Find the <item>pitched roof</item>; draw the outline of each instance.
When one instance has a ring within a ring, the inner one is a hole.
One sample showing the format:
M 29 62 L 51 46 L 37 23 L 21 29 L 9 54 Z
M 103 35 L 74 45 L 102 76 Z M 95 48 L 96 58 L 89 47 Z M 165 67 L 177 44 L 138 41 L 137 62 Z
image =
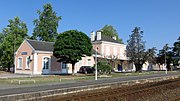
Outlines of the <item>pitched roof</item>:
M 101 41 L 104 41 L 116 43 L 121 43 L 119 42 L 118 41 L 113 39 L 114 38 L 108 37 L 110 36 L 101 35 Z
M 43 41 L 31 40 L 28 39 L 27 41 L 35 50 L 42 51 L 53 51 L 54 49 L 54 45 L 53 47 L 54 43 L 55 42 L 47 42 Z M 93 49 L 92 50 L 92 54 L 96 54 L 96 51 Z M 99 56 L 100 54 L 97 52 L 97 53 Z
M 92 42 L 99 41 L 104 41 L 116 43 L 123 44 L 121 43 L 116 40 L 115 40 L 109 36 L 103 35 L 101 33 L 101 40 L 97 40 L 97 36 L 95 36 L 95 40 Z
M 54 42 L 47 42 L 43 41 L 31 40 L 27 40 L 27 41 L 35 50 L 42 51 L 52 51 L 55 49 L 53 48 Z

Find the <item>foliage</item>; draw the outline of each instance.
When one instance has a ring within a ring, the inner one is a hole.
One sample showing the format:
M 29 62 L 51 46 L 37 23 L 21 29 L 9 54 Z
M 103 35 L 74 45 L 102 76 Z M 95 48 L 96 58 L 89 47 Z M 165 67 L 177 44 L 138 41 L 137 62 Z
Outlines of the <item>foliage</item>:
M 43 7 L 43 8 L 44 9 L 42 13 L 40 10 L 37 10 L 37 12 L 39 15 L 39 19 L 35 19 L 34 22 L 35 27 L 34 30 L 33 34 L 32 39 L 36 39 L 44 41 L 55 41 L 56 37 L 57 37 L 58 33 L 57 34 L 58 23 L 61 18 L 61 17 L 56 16 L 56 12 L 53 11 L 52 8 L 51 4 L 47 3 L 49 4 L 45 4 Z
M 180 60 L 180 36 L 177 40 L 177 42 L 174 42 L 173 46 L 174 45 L 173 49 L 174 55 L 174 62 L 173 60 L 174 63 L 172 64 L 179 66 L 179 63 L 178 63 Z
M 97 64 L 97 71 L 101 74 L 108 74 L 106 73 L 110 74 L 111 72 L 111 68 L 112 68 L 108 63 L 107 61 L 99 61 Z M 95 69 L 95 64 L 94 67 Z
M 180 35 L 179 38 L 178 37 L 177 42 L 174 42 L 173 46 L 174 44 L 173 51 L 175 54 L 175 56 L 180 57 Z
M 155 47 L 148 49 L 146 52 L 146 57 L 148 62 L 154 64 L 156 63 L 156 53 L 157 49 Z
M 142 66 L 145 62 L 146 61 L 145 56 L 145 43 L 142 39 L 143 35 L 143 31 L 142 30 L 141 32 L 139 27 L 135 27 L 135 29 L 131 32 L 134 32 L 130 35 L 130 39 L 126 42 L 128 42 L 127 49 L 127 56 L 131 58 L 129 59 L 133 62 L 134 62 L 136 69 L 136 71 L 141 71 Z
M 74 76 L 74 67 L 75 63 L 82 59 L 82 57 L 87 56 L 91 56 L 92 46 L 90 39 L 85 33 L 75 30 L 68 30 L 70 31 L 66 31 L 58 35 L 56 42 L 55 40 L 53 55 L 60 60 L 58 61 L 60 62 L 71 63 L 72 65 L 72 72 Z
M 172 48 L 168 46 L 170 45 L 166 44 L 164 45 L 162 50 L 159 50 L 158 58 L 157 62 L 162 65 L 162 64 L 166 64 L 166 66 L 167 70 L 171 70 L 170 64 L 174 62 L 173 56 L 174 58 L 174 52 L 171 50 Z
M 150 49 L 149 48 L 146 52 L 145 47 L 145 43 L 142 39 L 143 35 L 143 31 L 142 30 L 141 32 L 139 27 L 135 27 L 135 29 L 131 32 L 134 32 L 130 35 L 130 39 L 126 42 L 128 42 L 128 44 L 126 48 L 127 48 L 127 56 L 130 57 L 130 61 L 133 62 L 136 68 L 136 72 L 140 72 L 142 68 L 142 66 L 146 61 L 150 61 L 148 62 L 153 63 L 155 58 L 156 48 L 154 47 Z
M 8 68 L 8 72 L 10 69 L 10 67 L 12 67 L 14 63 L 13 61 L 14 57 L 14 53 L 20 45 L 24 39 L 28 36 L 27 33 L 28 30 L 26 24 L 23 22 L 17 17 L 16 16 L 13 20 L 9 20 L 9 25 L 7 25 L 7 28 L 4 28 L 2 33 L 0 35 L 1 37 L 0 42 L 1 40 L 0 49 L 0 59 L 1 63 L 0 65 L 5 68 Z
M 166 63 L 166 66 L 168 70 L 169 70 L 173 69 L 170 67 L 170 65 L 172 62 L 174 66 L 178 66 L 180 64 L 178 63 L 180 60 L 180 36 L 177 40 L 177 42 L 174 42 L 174 46 L 173 47 L 169 47 L 167 43 L 163 48 L 164 49 L 159 50 L 159 53 L 157 59 L 157 63 L 161 64 L 161 65 Z
M 110 25 L 106 25 L 100 30 L 102 30 L 102 34 L 106 35 L 107 36 L 113 37 L 116 36 L 118 42 L 123 43 L 122 40 L 123 39 L 118 38 L 118 34 L 116 30 L 117 29 L 112 28 L 114 27 Z

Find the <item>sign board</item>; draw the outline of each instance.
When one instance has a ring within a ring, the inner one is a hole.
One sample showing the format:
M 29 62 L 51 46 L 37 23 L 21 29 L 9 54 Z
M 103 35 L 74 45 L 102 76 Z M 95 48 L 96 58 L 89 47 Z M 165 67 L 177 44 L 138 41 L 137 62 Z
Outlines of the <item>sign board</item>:
M 27 55 L 27 52 L 22 52 L 21 55 Z

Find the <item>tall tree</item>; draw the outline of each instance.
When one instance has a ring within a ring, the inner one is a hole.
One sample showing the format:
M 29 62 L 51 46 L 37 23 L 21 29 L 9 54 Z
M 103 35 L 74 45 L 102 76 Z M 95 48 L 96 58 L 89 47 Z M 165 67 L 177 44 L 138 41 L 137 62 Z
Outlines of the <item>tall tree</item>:
M 180 35 L 176 42 L 174 42 L 173 46 L 173 50 L 172 50 L 174 53 L 173 63 L 175 66 L 179 66 L 180 64 L 179 65 L 180 59 Z
M 82 32 L 75 30 L 68 30 L 70 31 L 66 31 L 58 35 L 56 42 L 55 40 L 53 55 L 60 60 L 57 61 L 61 62 L 70 63 L 72 64 L 72 73 L 74 76 L 74 69 L 75 63 L 76 63 L 82 59 L 82 57 L 87 56 L 91 56 L 92 45 L 90 39 L 87 35 Z
M 45 41 L 55 41 L 56 37 L 57 37 L 58 33 L 57 34 L 58 23 L 61 18 L 60 16 L 56 16 L 56 12 L 53 11 L 51 4 L 47 3 L 49 4 L 45 4 L 43 7 L 43 8 L 44 9 L 42 13 L 40 10 L 37 10 L 37 12 L 39 15 L 39 19 L 35 19 L 34 22 L 35 27 L 33 33 L 32 39 L 40 40 Z
M 130 35 L 130 39 L 126 42 L 128 42 L 128 44 L 126 48 L 127 48 L 127 56 L 130 57 L 130 61 L 133 62 L 136 68 L 136 72 L 140 72 L 142 68 L 142 66 L 146 61 L 150 61 L 151 60 L 152 62 L 153 57 L 154 59 L 156 49 L 154 47 L 151 49 L 147 49 L 149 50 L 145 51 L 145 43 L 142 39 L 143 35 L 143 31 L 140 31 L 140 27 L 135 27 L 133 31 L 131 32 L 134 32 Z
M 117 41 L 121 43 L 123 43 L 121 38 L 118 37 L 118 34 L 116 30 L 113 26 L 109 25 L 105 25 L 101 30 L 102 30 L 102 34 L 104 34 L 104 35 L 112 37 L 116 36 Z
M 160 60 L 156 61 L 161 64 L 165 64 L 167 69 L 167 70 L 171 70 L 170 65 L 172 62 L 173 64 L 173 60 L 174 54 L 171 50 L 172 48 L 168 46 L 170 45 L 166 44 L 163 46 L 163 49 L 159 50 L 158 59 Z
M 143 31 L 140 31 L 140 27 L 135 27 L 135 29 L 131 32 L 134 32 L 130 35 L 130 39 L 126 42 L 128 42 L 127 49 L 127 56 L 131 58 L 129 59 L 133 62 L 134 62 L 136 69 L 136 71 L 141 71 L 142 66 L 145 62 L 146 61 L 145 58 L 145 43 L 142 39 L 143 35 Z
M 2 67 L 2 63 L 3 63 L 1 59 L 1 57 L 3 54 L 2 44 L 4 39 L 4 36 L 1 32 L 0 34 L 0 70 Z
M 10 71 L 10 67 L 12 67 L 14 63 L 13 61 L 14 59 L 14 53 L 20 45 L 24 39 L 28 36 L 27 33 L 28 30 L 26 24 L 17 17 L 16 16 L 13 20 L 9 20 L 9 25 L 7 25 L 7 28 L 4 28 L 2 34 L 1 32 L 1 36 L 4 36 L 0 38 L 2 39 L 0 39 L 2 43 L 1 43 L 0 47 L 1 51 L 1 54 L 4 54 L 2 55 L 0 55 L 1 66 L 2 66 L 6 68 L 8 67 L 8 71 Z
M 156 52 L 157 51 L 156 47 L 155 47 L 148 49 L 146 52 L 147 61 L 150 63 L 155 64 L 156 62 L 156 57 L 157 59 Z
M 174 42 L 173 46 L 174 44 L 173 51 L 174 51 L 176 56 L 179 57 L 180 57 L 180 35 L 179 38 L 178 37 L 177 42 Z

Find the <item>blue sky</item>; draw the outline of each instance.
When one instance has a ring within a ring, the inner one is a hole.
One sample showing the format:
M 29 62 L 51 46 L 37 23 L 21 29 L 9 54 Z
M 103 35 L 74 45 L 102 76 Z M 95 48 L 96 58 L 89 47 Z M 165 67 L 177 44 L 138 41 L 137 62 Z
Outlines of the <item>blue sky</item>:
M 31 36 L 34 27 L 33 22 L 34 19 L 38 18 L 38 14 L 36 12 L 39 8 L 42 12 L 43 5 L 47 3 L 51 3 L 55 12 L 57 12 L 57 16 L 62 16 L 62 20 L 59 23 L 58 32 L 61 32 L 72 29 L 76 29 L 84 32 L 89 36 L 91 31 L 96 31 L 102 28 L 106 24 L 114 26 L 118 33 L 120 38 L 122 38 L 124 43 L 127 44 L 127 40 L 129 39 L 129 35 L 131 34 L 134 27 L 138 26 L 144 31 L 144 35 L 143 40 L 146 41 L 146 48 L 157 47 L 157 49 L 161 49 L 167 42 L 171 47 L 180 35 L 180 0 L 1 0 L 0 5 L 0 33 L 7 25 L 9 19 L 13 19 L 15 16 L 19 16 L 21 20 L 27 24 L 28 28 L 28 34 Z

